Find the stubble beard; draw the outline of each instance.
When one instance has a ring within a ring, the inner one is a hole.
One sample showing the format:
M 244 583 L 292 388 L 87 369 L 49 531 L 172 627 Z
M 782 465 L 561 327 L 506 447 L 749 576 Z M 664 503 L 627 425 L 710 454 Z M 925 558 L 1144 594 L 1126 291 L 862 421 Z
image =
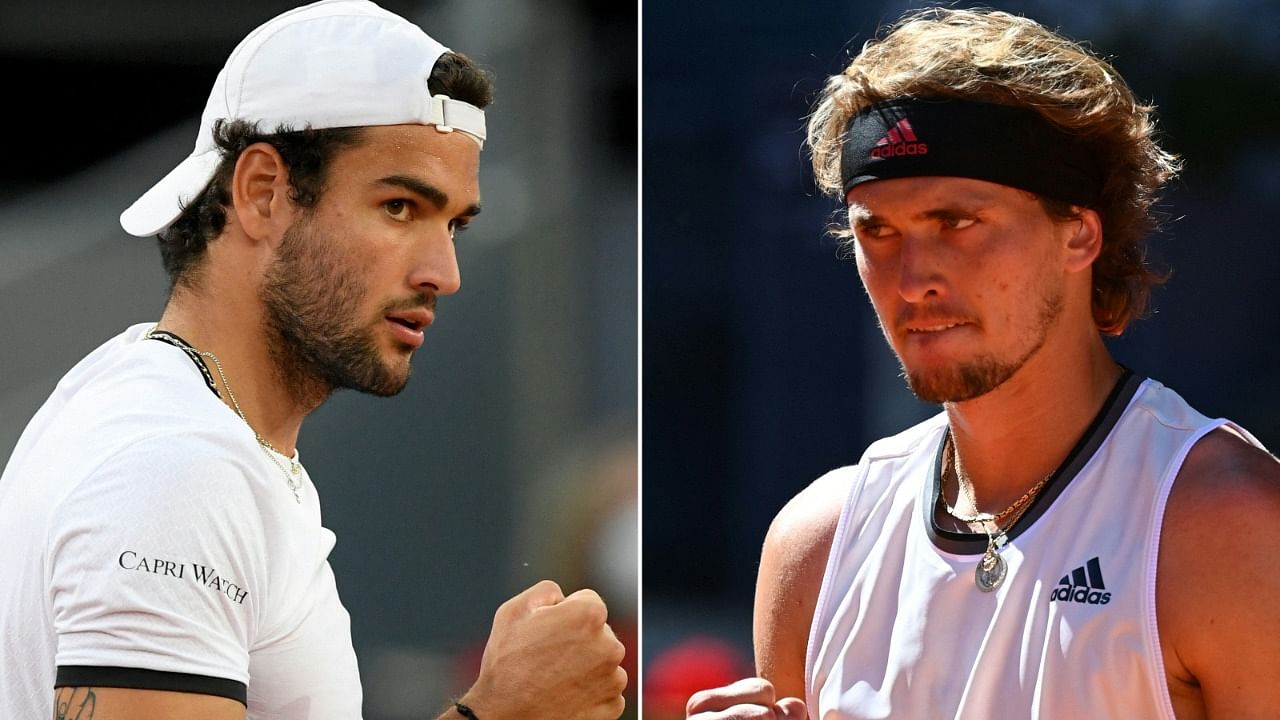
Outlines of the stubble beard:
M 1044 292 L 1039 299 L 1039 311 L 1030 335 L 1033 339 L 1022 353 L 1014 359 L 1002 359 L 989 353 L 972 359 L 926 372 L 918 370 L 913 372 L 902 362 L 903 374 L 912 393 L 920 400 L 935 404 L 962 402 L 982 396 L 1000 387 L 1030 360 L 1045 344 L 1049 331 L 1061 315 L 1064 307 L 1064 294 L 1060 287 Z
M 388 364 L 381 355 L 371 327 L 360 324 L 360 309 L 368 289 L 355 264 L 334 250 L 335 241 L 313 228 L 309 218 L 302 217 L 287 230 L 273 260 L 265 274 L 259 293 L 270 352 L 280 379 L 302 406 L 316 407 L 335 390 L 345 388 L 384 397 L 398 394 L 408 382 L 411 366 L 406 352 L 402 363 Z

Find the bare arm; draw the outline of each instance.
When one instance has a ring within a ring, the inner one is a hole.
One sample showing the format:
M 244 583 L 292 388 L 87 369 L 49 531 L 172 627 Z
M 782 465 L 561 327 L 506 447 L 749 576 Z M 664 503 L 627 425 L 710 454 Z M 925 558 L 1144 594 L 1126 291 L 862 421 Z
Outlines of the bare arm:
M 805 697 L 805 667 L 808 637 L 834 533 L 852 473 L 846 469 L 823 476 L 793 498 L 777 515 L 770 528 L 764 544 L 756 588 L 753 628 L 757 673 L 772 682 L 779 696 Z
M 1247 444 L 1232 433 L 1222 430 L 1210 433 L 1193 448 L 1179 474 L 1168 503 L 1162 535 L 1157 576 L 1157 617 L 1170 691 L 1178 716 L 1241 719 L 1273 717 L 1280 706 L 1280 612 L 1280 510 L 1280 462 L 1265 452 Z
M 555 583 L 543 581 L 503 604 L 497 611 L 477 682 L 460 701 L 485 720 L 614 720 L 624 712 L 622 693 L 628 679 L 620 665 L 625 650 L 606 623 L 608 611 L 598 594 L 584 589 L 565 597 Z M 53 720 L 245 720 L 246 706 L 228 698 L 193 693 L 97 687 L 62 687 L 55 690 Z M 463 720 L 453 707 L 441 715 L 439 720 Z
M 834 532 L 852 473 L 845 470 L 823 476 L 793 498 L 776 516 L 764 542 L 756 589 L 753 628 L 757 672 L 760 677 L 744 679 L 723 687 L 699 691 L 690 698 L 685 711 L 689 720 L 802 720 L 806 717 L 804 676 L 808 634 Z
M 55 690 L 53 720 L 169 720 L 174 717 L 195 720 L 245 720 L 246 707 L 233 699 L 218 696 L 168 691 L 94 687 L 60 687 Z

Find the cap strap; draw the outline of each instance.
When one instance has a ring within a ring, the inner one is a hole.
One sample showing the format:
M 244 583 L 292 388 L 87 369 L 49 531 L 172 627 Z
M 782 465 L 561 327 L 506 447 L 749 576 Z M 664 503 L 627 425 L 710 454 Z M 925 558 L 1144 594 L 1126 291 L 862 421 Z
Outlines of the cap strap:
M 484 111 L 471 104 L 451 98 L 441 93 L 430 97 L 427 102 L 421 120 L 423 124 L 436 126 L 437 131 L 446 133 L 461 130 L 474 138 L 482 148 L 487 135 Z

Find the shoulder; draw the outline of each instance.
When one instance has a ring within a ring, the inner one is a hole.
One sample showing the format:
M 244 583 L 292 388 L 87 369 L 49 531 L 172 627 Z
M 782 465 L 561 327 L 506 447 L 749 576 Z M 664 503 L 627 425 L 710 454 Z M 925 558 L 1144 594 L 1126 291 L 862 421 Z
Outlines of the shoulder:
M 1272 687 L 1275 674 L 1280 671 L 1280 648 L 1259 641 L 1280 634 L 1280 617 L 1273 610 L 1280 601 L 1280 575 L 1275 574 L 1275 558 L 1280 555 L 1280 464 L 1275 457 L 1225 427 L 1208 433 L 1193 446 L 1180 469 L 1169 498 L 1162 531 L 1157 578 L 1157 607 L 1163 643 L 1175 650 L 1175 665 L 1170 672 L 1203 687 L 1206 700 L 1228 683 L 1237 691 L 1234 696 L 1253 702 L 1280 702 L 1280 688 Z M 1264 686 L 1269 696 L 1251 694 Z
M 246 440 L 253 441 L 249 432 L 231 423 L 217 423 L 204 427 L 189 425 L 151 427 L 150 431 L 120 438 L 114 447 L 106 446 L 100 454 L 101 463 L 87 476 L 99 483 L 115 480 L 128 483 L 136 489 L 184 488 L 184 492 L 196 492 L 196 486 L 211 487 L 215 494 L 224 493 L 243 483 L 254 474 L 251 460 L 257 458 L 247 451 L 254 449 Z
M 1164 535 L 1174 549 L 1187 549 L 1193 539 L 1201 548 L 1247 540 L 1259 541 L 1280 540 L 1280 461 L 1264 449 L 1249 442 L 1230 429 L 1224 427 L 1209 432 L 1190 449 L 1179 471 L 1166 508 Z
M 786 612 L 790 607 L 807 612 L 803 617 L 806 627 L 814 605 L 845 499 L 857 474 L 857 466 L 849 466 L 825 474 L 792 498 L 775 517 L 767 534 L 763 549 L 757 595 L 765 594 L 784 606 L 778 609 Z
M 1179 475 L 1179 482 L 1191 482 L 1193 486 L 1202 485 L 1205 481 L 1226 480 L 1225 487 L 1242 489 L 1253 484 L 1253 481 L 1262 480 L 1261 488 L 1270 489 L 1274 481 L 1280 478 L 1280 461 L 1265 449 L 1247 440 L 1227 425 L 1205 434 L 1189 451 Z M 1223 483 L 1213 482 L 1212 487 L 1223 487 Z
M 857 466 L 848 466 L 826 473 L 797 494 L 776 515 L 766 536 L 765 553 L 771 555 L 786 569 L 797 573 L 817 560 L 820 566 L 825 562 L 844 502 L 857 475 Z
M 58 476 L 54 484 L 63 488 L 90 474 L 100 465 L 130 461 L 146 464 L 149 458 L 170 458 L 180 463 L 190 456 L 192 464 L 235 444 L 242 446 L 253 437 L 240 420 L 205 383 L 196 365 L 178 349 L 158 342 L 118 336 L 88 356 L 59 382 L 57 388 L 29 423 L 14 455 L 32 474 L 46 472 Z
M 856 465 L 830 472 L 816 480 L 787 503 L 774 519 L 764 543 L 756 591 L 754 630 L 758 672 L 776 684 L 781 695 L 804 696 L 803 677 L 809 631 L 833 538 L 845 499 L 857 474 Z
M 254 476 L 257 447 L 251 430 L 209 389 L 195 364 L 177 348 L 158 342 L 126 337 L 146 329 L 138 325 L 94 353 L 60 382 L 56 400 L 42 409 L 37 431 L 32 433 L 27 465 L 64 476 L 59 484 L 76 495 L 122 492 L 154 502 L 169 494 L 193 504 L 205 497 L 211 500 L 234 498 Z
M 1175 573 L 1186 569 L 1213 568 L 1214 572 L 1205 577 L 1229 575 L 1245 569 L 1248 560 L 1264 560 L 1268 567 L 1275 556 L 1257 557 L 1256 549 L 1280 550 L 1280 462 L 1267 451 L 1247 441 L 1230 429 L 1221 428 L 1208 433 L 1191 448 L 1179 471 L 1167 504 L 1161 541 L 1164 554 L 1172 561 L 1168 570 Z M 1233 562 L 1223 563 L 1211 555 L 1215 551 L 1229 551 Z
M 101 450 L 97 464 L 84 470 L 56 501 L 51 517 L 51 539 L 77 537 L 86 532 L 188 536 L 226 533 L 230 527 L 258 527 L 262 521 L 260 484 L 246 451 L 233 445 L 217 428 L 204 431 L 157 431 Z M 172 530 L 181 526 L 185 532 L 175 535 Z

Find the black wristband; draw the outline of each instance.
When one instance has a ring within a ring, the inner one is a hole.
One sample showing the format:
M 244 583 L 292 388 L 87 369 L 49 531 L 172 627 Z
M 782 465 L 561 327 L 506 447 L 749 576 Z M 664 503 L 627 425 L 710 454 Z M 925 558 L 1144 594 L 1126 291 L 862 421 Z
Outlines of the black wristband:
M 454 707 L 458 713 L 469 720 L 480 720 L 471 708 L 458 702 L 454 702 Z

